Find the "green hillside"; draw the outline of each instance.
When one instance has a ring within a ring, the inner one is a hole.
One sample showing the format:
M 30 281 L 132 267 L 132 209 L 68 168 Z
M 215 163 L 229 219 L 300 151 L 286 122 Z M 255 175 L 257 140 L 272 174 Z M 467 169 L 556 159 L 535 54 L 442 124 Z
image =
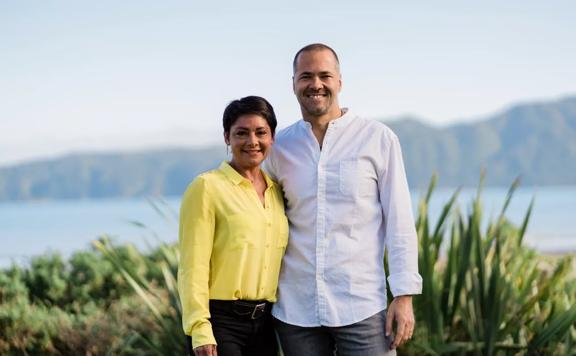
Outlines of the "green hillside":
M 524 185 L 576 185 L 576 96 L 553 102 L 520 104 L 493 116 L 475 122 L 442 127 L 431 126 L 416 119 L 401 120 L 388 123 L 400 138 L 410 185 L 421 187 L 426 185 L 433 172 L 439 172 L 441 186 L 476 185 L 480 170 L 485 168 L 487 172 L 486 185 L 509 185 L 515 177 L 521 176 Z M 224 146 L 199 149 L 170 149 L 146 151 L 136 153 L 80 154 L 10 166 L 0 168 L 0 200 L 55 199 L 148 196 L 159 195 L 181 195 L 187 185 L 198 173 L 217 166 L 225 157 Z
M 425 185 L 434 170 L 439 173 L 442 185 L 456 186 L 476 184 L 481 169 L 487 169 L 487 185 L 508 185 L 516 176 L 521 176 L 524 185 L 576 185 L 576 96 L 555 102 L 526 104 L 515 106 L 499 114 L 477 122 L 453 125 L 441 128 L 430 126 L 415 120 L 405 120 L 388 123 L 398 135 L 402 144 L 410 185 Z

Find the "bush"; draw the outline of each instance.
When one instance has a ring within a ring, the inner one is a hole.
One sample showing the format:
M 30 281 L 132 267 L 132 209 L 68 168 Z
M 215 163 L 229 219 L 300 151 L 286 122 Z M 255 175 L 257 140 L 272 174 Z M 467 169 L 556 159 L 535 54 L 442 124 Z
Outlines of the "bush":
M 32 258 L 28 267 L 13 266 L 0 272 L 0 354 L 85 355 L 102 355 L 110 353 L 130 355 L 150 354 L 150 346 L 138 336 L 146 333 L 153 342 L 158 342 L 159 328 L 154 316 L 135 294 L 133 289 L 116 266 L 99 252 L 94 250 L 75 253 L 66 262 L 57 254 L 49 254 Z M 154 259 L 140 253 L 132 246 L 112 247 L 115 254 L 134 269 L 136 275 L 156 280 L 158 267 Z M 164 290 L 158 288 L 155 293 L 160 296 L 166 295 Z M 157 256 L 156 251 L 152 251 L 151 256 Z

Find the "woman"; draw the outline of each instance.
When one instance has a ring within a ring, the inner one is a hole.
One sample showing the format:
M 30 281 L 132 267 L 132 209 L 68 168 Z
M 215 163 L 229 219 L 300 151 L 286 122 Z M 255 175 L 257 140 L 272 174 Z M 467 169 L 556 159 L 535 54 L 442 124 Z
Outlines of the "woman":
M 179 233 L 180 259 L 178 275 L 178 283 L 183 312 L 183 325 L 185 333 L 191 337 L 194 355 L 240 356 L 247 355 L 277 356 L 277 346 L 270 313 L 272 303 L 276 301 L 276 292 L 281 261 L 288 239 L 288 224 L 284 212 L 282 193 L 279 187 L 259 167 L 271 148 L 277 123 L 272 106 L 265 99 L 254 96 L 250 96 L 231 102 L 223 114 L 224 140 L 231 147 L 232 157 L 229 162 L 223 162 L 218 169 L 201 174 L 189 186 L 183 198 L 180 214 L 180 229 Z

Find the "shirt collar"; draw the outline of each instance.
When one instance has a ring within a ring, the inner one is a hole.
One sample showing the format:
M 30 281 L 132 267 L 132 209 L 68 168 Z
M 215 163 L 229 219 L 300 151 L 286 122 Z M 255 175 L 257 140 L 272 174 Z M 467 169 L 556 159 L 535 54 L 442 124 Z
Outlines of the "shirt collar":
M 231 167 L 229 163 L 224 161 L 220 164 L 219 169 L 227 178 L 231 180 L 234 185 L 238 185 L 243 182 L 250 182 L 250 181 L 237 172 L 233 167 Z M 274 181 L 262 170 L 261 170 L 268 187 L 272 187 L 274 185 Z
M 356 117 L 349 109 L 350 108 L 341 108 L 342 116 L 339 117 L 331 121 L 330 121 L 329 125 L 331 125 L 336 128 L 345 127 Z M 303 127 L 311 127 L 310 123 L 304 120 L 301 120 L 302 122 Z

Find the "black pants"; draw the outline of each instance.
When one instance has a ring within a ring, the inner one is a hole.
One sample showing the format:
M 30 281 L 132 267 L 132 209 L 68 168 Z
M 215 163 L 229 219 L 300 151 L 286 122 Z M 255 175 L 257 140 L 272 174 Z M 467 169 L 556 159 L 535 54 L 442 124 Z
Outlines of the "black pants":
M 257 310 L 257 313 L 253 313 L 249 304 L 257 304 L 257 302 L 229 301 L 210 300 L 210 307 L 211 321 L 213 333 L 217 343 L 217 348 L 218 356 L 278 356 L 278 347 L 271 314 L 271 303 L 267 304 L 264 310 Z M 191 339 L 188 335 L 187 340 L 188 354 L 194 355 L 191 344 Z

